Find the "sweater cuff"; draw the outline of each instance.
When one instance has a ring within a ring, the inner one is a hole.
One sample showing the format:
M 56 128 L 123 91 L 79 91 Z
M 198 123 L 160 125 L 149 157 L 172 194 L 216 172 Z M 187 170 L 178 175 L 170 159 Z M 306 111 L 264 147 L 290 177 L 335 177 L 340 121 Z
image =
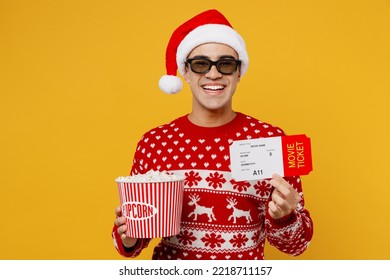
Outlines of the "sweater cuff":
M 272 218 L 267 211 L 267 217 L 271 224 L 275 227 L 283 227 L 287 225 L 292 224 L 297 220 L 297 215 L 295 210 L 289 214 L 281 218 L 277 219 Z
M 136 243 L 133 247 L 128 248 L 124 246 L 121 239 L 119 234 L 117 232 L 117 227 L 115 224 L 114 227 L 112 231 L 112 239 L 113 237 L 115 247 L 120 254 L 125 257 L 134 257 L 136 254 L 137 245 L 139 245 L 138 239 Z
M 125 247 L 123 244 L 119 234 L 117 232 L 117 227 L 114 223 L 114 229 L 113 227 L 112 235 L 115 247 L 120 254 L 125 257 L 133 258 L 138 256 L 141 252 L 143 249 L 147 247 L 151 239 L 152 238 L 138 238 L 134 246 L 129 248 Z
M 129 254 L 133 252 L 137 246 L 139 242 L 139 239 L 137 239 L 136 243 L 131 247 L 127 247 L 122 244 L 123 245 L 123 249 L 126 254 Z

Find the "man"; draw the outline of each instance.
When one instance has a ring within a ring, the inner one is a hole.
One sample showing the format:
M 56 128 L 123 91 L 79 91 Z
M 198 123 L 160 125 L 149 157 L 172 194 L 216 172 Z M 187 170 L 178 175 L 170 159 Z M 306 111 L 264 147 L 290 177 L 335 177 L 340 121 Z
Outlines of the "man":
M 168 171 L 185 177 L 185 190 L 180 234 L 164 238 L 154 250 L 153 259 L 264 259 L 264 245 L 266 239 L 279 250 L 292 255 L 298 255 L 305 251 L 312 237 L 313 227 L 309 212 L 305 210 L 300 178 L 296 177 L 283 178 L 275 173 L 271 179 L 256 181 L 236 181 L 231 177 L 229 147 L 232 142 L 236 140 L 285 135 L 281 129 L 233 110 L 232 101 L 238 82 L 248 69 L 248 58 L 244 41 L 222 14 L 215 10 L 209 10 L 198 15 L 183 24 L 173 33 L 167 48 L 166 57 L 167 75 L 160 79 L 160 88 L 167 93 L 176 93 L 182 88 L 181 80 L 176 75 L 177 69 L 189 85 L 192 93 L 192 109 L 189 114 L 147 132 L 139 142 L 134 158 L 131 174 L 141 174 L 151 170 Z M 136 257 L 149 243 L 149 239 L 137 239 L 125 236 L 126 228 L 125 219 L 119 207 L 115 210 L 117 216 L 112 234 L 119 253 L 128 257 Z

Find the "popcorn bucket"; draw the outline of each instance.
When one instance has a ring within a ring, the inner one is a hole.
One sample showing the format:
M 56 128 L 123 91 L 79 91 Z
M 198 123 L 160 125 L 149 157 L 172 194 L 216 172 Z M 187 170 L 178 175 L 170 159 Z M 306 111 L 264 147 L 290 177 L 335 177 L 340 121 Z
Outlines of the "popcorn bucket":
M 122 215 L 127 218 L 126 224 L 127 228 L 126 236 L 137 238 L 152 238 L 172 236 L 178 234 L 180 230 L 180 226 L 183 198 L 184 180 L 180 180 L 161 182 L 124 182 L 118 179 L 117 180 L 122 211 Z

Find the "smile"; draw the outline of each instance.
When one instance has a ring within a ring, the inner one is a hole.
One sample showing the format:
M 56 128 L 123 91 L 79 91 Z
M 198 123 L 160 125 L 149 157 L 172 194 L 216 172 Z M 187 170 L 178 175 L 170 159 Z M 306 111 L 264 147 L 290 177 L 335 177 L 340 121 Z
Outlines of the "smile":
M 224 90 L 225 88 L 225 86 L 221 85 L 205 85 L 201 87 L 206 91 L 213 93 L 217 93 Z

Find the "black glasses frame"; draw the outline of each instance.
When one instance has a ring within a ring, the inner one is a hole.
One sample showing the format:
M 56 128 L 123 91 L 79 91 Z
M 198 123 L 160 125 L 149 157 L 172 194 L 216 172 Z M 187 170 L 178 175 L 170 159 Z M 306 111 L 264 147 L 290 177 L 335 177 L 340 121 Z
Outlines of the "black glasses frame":
M 186 60 L 187 61 L 185 62 L 189 64 L 191 69 L 194 73 L 201 74 L 205 74 L 209 72 L 214 64 L 219 72 L 222 74 L 226 75 L 230 75 L 235 73 L 240 65 L 241 65 L 241 61 L 240 60 L 230 59 L 220 59 L 216 61 L 213 61 L 207 58 L 191 58 Z M 192 62 L 195 61 L 207 61 L 209 64 L 209 66 L 207 70 L 203 71 L 195 71 L 192 66 Z M 221 71 L 220 67 L 221 63 L 225 63 L 223 62 L 235 62 L 235 68 L 233 72 L 225 72 Z

